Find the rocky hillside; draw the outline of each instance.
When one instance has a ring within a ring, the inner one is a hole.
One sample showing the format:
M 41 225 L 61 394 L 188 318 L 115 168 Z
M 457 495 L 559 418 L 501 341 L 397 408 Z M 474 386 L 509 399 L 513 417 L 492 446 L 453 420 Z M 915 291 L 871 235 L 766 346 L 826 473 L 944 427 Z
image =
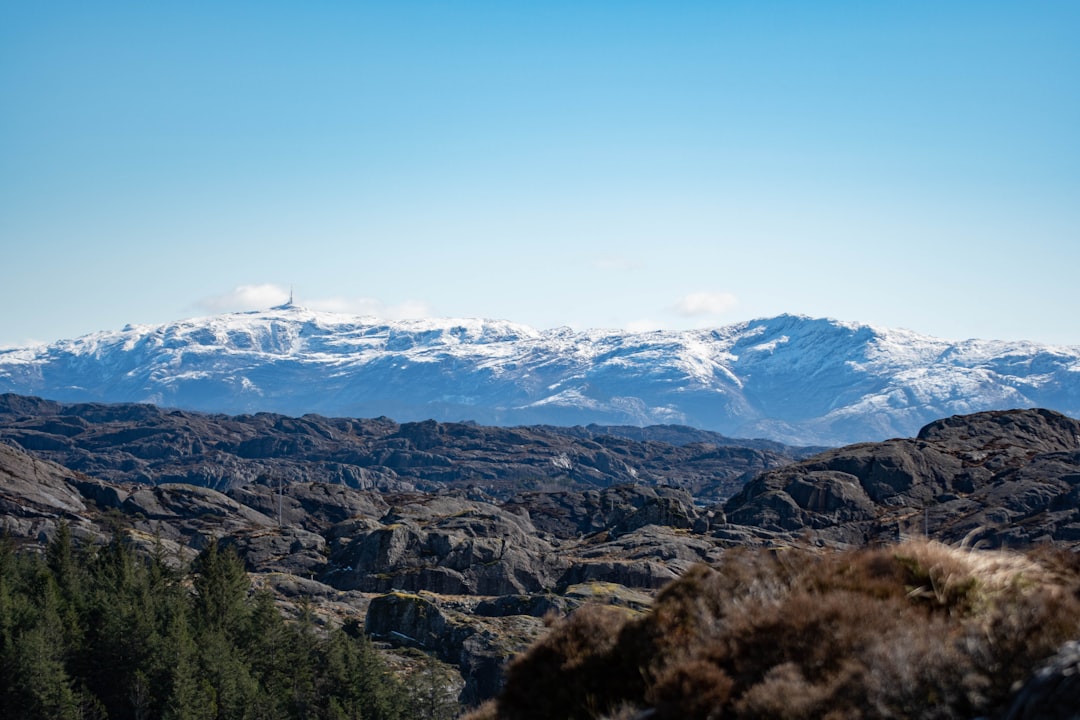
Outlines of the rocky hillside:
M 325 623 L 364 619 L 368 632 L 385 644 L 429 652 L 460 670 L 463 701 L 475 704 L 499 691 L 505 662 L 543 633 L 542 617 L 599 601 L 633 615 L 647 610 L 655 592 L 699 563 L 721 563 L 735 548 L 851 548 L 925 534 L 951 542 L 1019 548 L 1044 543 L 1080 550 L 1080 422 L 1044 409 L 986 413 L 934 421 L 913 438 L 834 449 L 761 471 L 725 502 L 703 503 L 684 488 L 713 488 L 703 465 L 688 464 L 693 483 L 678 484 L 679 462 L 719 452 L 723 446 L 702 444 L 697 434 L 689 445 L 631 440 L 596 431 L 558 433 L 543 429 L 300 418 L 266 415 L 237 418 L 165 412 L 149 406 L 63 406 L 8 395 L 0 445 L 0 523 L 24 546 L 41 545 L 63 521 L 82 542 L 101 542 L 119 528 L 134 543 L 185 563 L 213 537 L 237 551 L 258 585 L 272 589 L 285 609 L 310 601 Z M 506 465 L 516 469 L 484 486 L 481 475 Z M 571 465 L 535 483 L 540 469 L 558 468 L 564 453 Z M 637 477 L 612 474 L 616 462 L 639 469 Z M 361 445 L 386 461 L 367 465 Z M 224 468 L 208 483 L 216 458 Z M 749 471 L 743 466 L 720 485 Z M 646 477 L 672 478 L 648 485 Z
M 386 492 L 433 492 L 464 488 L 480 496 L 504 499 L 523 490 L 592 489 L 627 483 L 684 488 L 702 501 L 718 501 L 731 495 L 758 472 L 810 455 L 814 449 L 788 447 L 775 442 L 734 440 L 715 433 L 680 426 L 636 427 L 487 427 L 469 423 L 440 423 L 433 421 L 400 424 L 387 418 L 367 419 L 326 418 L 313 415 L 296 418 L 267 413 L 234 417 L 163 409 L 148 404 L 65 404 L 9 394 L 0 396 L 0 437 L 74 470 L 117 482 L 182 482 L 224 491 L 253 482 L 323 482 Z
M 954 543 L 1023 547 L 1045 542 L 1072 548 L 1080 547 L 1080 421 L 1046 410 L 1016 410 L 954 417 L 930 423 L 914 438 L 850 446 L 826 451 L 800 462 L 759 475 L 724 505 L 727 521 L 734 525 L 755 527 L 763 537 L 811 537 L 822 543 L 856 545 L 895 540 L 906 535 L 923 534 Z
M 581 492 L 527 493 L 507 504 L 469 499 L 463 491 L 438 494 L 381 492 L 319 482 L 296 482 L 284 485 L 252 483 L 223 492 L 184 483 L 119 483 L 93 478 L 0 442 L 0 524 L 20 545 L 41 546 L 65 522 L 81 543 L 103 543 L 118 529 L 138 546 L 185 564 L 214 537 L 238 552 L 259 586 L 273 590 L 286 610 L 310 602 L 323 622 L 339 624 L 360 618 L 373 636 L 395 645 L 421 649 L 460 669 L 463 702 L 475 703 L 497 692 L 505 663 L 542 632 L 541 616 L 550 611 L 563 612 L 596 600 L 638 608 L 647 607 L 650 594 L 696 562 L 714 559 L 715 544 L 693 537 L 691 527 L 700 516 L 689 495 L 681 490 L 628 485 Z M 535 496 L 542 520 L 534 525 L 527 509 Z
M 1037 406 L 1080 416 L 1080 348 L 986 340 L 948 341 L 915 333 L 834 320 L 785 315 L 705 330 L 670 332 L 575 331 L 565 328 L 543 331 L 502 321 L 437 319 L 394 322 L 312 311 L 289 305 L 261 312 L 227 314 L 154 326 L 129 326 L 43 346 L 0 350 L 0 390 L 70 402 L 146 402 L 185 409 L 236 414 L 260 411 L 357 417 L 389 416 L 401 421 L 474 421 L 489 425 L 683 424 L 741 437 L 765 437 L 793 444 L 833 445 L 911 435 L 932 419 L 959 413 Z

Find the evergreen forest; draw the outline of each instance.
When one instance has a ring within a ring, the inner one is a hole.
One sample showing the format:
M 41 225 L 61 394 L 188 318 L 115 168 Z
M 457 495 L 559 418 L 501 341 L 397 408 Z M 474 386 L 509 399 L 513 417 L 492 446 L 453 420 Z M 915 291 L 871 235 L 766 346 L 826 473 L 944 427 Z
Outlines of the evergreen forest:
M 235 553 L 212 542 L 191 565 L 178 570 L 159 552 L 149 556 L 135 551 L 118 531 L 106 546 L 76 547 L 64 525 L 43 552 L 18 552 L 10 537 L 0 542 L 0 715 L 10 720 L 106 719 L 227 720 L 343 719 L 392 720 L 427 716 L 418 693 L 409 693 L 355 622 L 329 631 L 316 626 L 309 612 L 296 621 L 285 619 L 267 591 L 252 592 L 248 575 Z

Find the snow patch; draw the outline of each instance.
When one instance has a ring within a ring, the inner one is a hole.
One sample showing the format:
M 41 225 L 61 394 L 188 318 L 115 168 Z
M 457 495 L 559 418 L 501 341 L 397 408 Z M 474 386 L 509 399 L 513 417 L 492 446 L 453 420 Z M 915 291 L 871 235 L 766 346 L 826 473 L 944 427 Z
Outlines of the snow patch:
M 77 392 L 107 401 L 137 401 L 160 396 L 170 405 L 214 412 L 249 412 L 255 395 L 259 409 L 302 415 L 306 412 L 356 416 L 388 415 L 399 421 L 423 420 L 442 412 L 455 414 L 438 420 L 461 421 L 460 411 L 440 407 L 468 405 L 478 421 L 496 424 L 565 423 L 682 423 L 740 436 L 749 428 L 767 429 L 774 438 L 828 444 L 916 432 L 926 422 L 956 412 L 1034 405 L 1069 412 L 1080 395 L 1080 348 L 985 340 L 947 341 L 907 331 L 791 315 L 755 320 L 707 330 L 640 333 L 560 328 L 542 331 L 503 321 L 472 319 L 383 320 L 291 307 L 275 309 L 196 318 L 160 326 L 129 326 L 41 346 L 0 350 L 0 391 L 64 398 Z
M 573 467 L 573 464 L 568 455 L 564 452 L 552 458 L 551 462 L 553 466 L 559 469 L 567 471 L 572 471 Z

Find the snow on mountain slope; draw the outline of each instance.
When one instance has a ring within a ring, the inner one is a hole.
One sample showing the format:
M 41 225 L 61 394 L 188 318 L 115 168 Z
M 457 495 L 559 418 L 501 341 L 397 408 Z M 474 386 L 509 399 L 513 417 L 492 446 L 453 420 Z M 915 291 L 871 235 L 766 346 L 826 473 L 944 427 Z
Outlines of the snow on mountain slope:
M 688 332 L 543 331 L 503 321 L 438 319 L 387 322 L 284 306 L 270 310 L 193 319 L 160 326 L 131 326 L 43 346 L 0 351 L 0 390 L 66 401 L 132 401 L 226 413 L 267 411 L 365 417 L 383 415 L 399 420 L 473 420 L 488 424 L 687 424 L 738 436 L 764 436 L 791 443 L 834 444 L 912 435 L 926 422 L 944 416 L 990 409 L 1041 406 L 1080 416 L 1080 348 L 975 340 L 956 343 L 901 330 L 789 315 Z

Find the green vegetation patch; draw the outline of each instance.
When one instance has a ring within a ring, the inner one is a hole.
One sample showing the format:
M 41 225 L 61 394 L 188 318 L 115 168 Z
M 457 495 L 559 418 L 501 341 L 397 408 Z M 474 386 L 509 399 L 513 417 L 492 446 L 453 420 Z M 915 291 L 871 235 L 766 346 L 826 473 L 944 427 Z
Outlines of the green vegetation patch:
M 251 592 L 249 578 L 235 554 L 212 543 L 191 565 L 179 569 L 161 553 L 140 554 L 119 534 L 105 547 L 74 549 L 68 529 L 63 525 L 45 554 L 17 553 L 9 538 L 0 541 L 0 695 L 6 720 L 47 720 L 85 718 L 161 718 L 178 720 L 264 718 L 356 718 L 392 720 L 421 717 L 416 693 L 409 693 L 356 625 L 318 633 L 308 612 L 297 622 L 285 622 L 268 591 Z

